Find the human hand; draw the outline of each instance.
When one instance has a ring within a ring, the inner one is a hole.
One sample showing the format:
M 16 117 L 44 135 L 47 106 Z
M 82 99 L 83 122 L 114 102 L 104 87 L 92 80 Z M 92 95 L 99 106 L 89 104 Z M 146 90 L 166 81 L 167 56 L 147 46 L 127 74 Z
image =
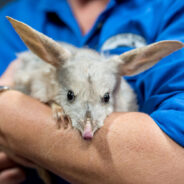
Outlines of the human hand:
M 5 184 L 18 184 L 24 181 L 25 179 L 25 174 L 22 168 L 14 161 L 4 152 L 0 150 L 0 183 Z M 12 62 L 4 73 L 2 77 L 0 79 L 0 85 L 14 86 L 13 85 L 13 78 L 14 72 L 18 63 L 19 63 L 19 60 L 16 60 Z
M 0 85 L 5 85 L 11 87 L 13 86 L 13 76 L 17 66 L 20 61 L 21 60 L 16 59 L 18 60 L 13 60 L 15 61 L 11 62 L 7 69 L 4 73 L 0 79 Z
M 22 168 L 16 163 L 9 158 L 6 153 L 0 151 L 0 183 L 3 184 L 18 184 L 24 181 L 26 177 L 25 178 L 25 174 Z

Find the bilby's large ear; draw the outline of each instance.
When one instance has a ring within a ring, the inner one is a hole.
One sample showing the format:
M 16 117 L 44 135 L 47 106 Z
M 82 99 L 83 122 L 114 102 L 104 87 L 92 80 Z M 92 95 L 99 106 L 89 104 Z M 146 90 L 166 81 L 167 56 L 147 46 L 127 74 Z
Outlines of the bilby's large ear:
M 35 30 L 29 26 L 21 22 L 9 17 L 6 18 L 11 22 L 11 23 L 14 28 L 24 42 L 30 50 L 42 59 L 47 62 L 57 67 L 59 65 L 63 62 L 68 59 L 70 55 L 68 51 L 64 49 L 61 45 L 45 35 Z
M 142 72 L 151 67 L 164 57 L 184 47 L 183 43 L 178 41 L 161 41 L 144 47 L 135 49 L 124 53 L 125 54 L 120 55 L 118 60 L 118 68 L 120 75 L 125 75 L 129 76 L 137 74 Z

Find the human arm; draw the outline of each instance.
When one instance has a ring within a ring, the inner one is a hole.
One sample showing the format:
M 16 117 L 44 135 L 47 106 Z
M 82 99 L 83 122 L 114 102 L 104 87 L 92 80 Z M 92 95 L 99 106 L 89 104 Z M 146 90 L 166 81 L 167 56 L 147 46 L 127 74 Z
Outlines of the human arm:
M 1 115 L 0 124 L 1 135 L 0 144 L 7 148 L 12 152 L 22 157 L 29 159 L 33 162 L 38 164 L 43 167 L 48 169 L 71 182 L 72 183 L 136 183 L 165 183 L 172 181 L 179 184 L 183 182 L 183 174 L 184 164 L 183 149 L 175 143 L 163 133 L 149 116 L 141 113 L 113 113 L 106 121 L 104 127 L 99 130 L 92 141 L 84 141 L 81 137 L 78 132 L 70 127 L 67 129 L 62 128 L 58 131 L 55 123 L 52 119 L 50 108 L 31 98 L 15 91 L 8 91 L 0 95 L 0 111 Z M 7 98 L 11 102 L 7 104 Z
M 1 150 L 0 151 L 0 183 L 7 184 L 16 184 L 20 183 L 24 181 L 26 177 L 24 172 L 20 165 L 13 161 L 6 153 Z M 17 63 L 19 62 L 18 60 L 13 62 L 12 62 L 9 67 L 0 79 L 0 85 L 5 85 L 12 86 L 12 76 Z

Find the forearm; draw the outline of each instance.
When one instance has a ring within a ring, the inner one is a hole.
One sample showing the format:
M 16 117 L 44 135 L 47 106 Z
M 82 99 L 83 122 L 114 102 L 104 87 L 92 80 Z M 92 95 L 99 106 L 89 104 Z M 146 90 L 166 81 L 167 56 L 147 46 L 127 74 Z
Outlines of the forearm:
M 0 95 L 0 105 L 1 103 L 0 112 L 0 122 L 1 131 L 3 134 L 4 142 L 9 144 L 10 149 L 21 157 L 30 158 L 31 161 L 35 162 L 44 167 L 46 167 L 61 176 L 70 180 L 77 181 L 75 180 L 83 181 L 88 180 L 92 172 L 97 172 L 97 168 L 105 171 L 104 161 L 96 148 L 95 140 L 91 145 L 91 141 L 86 141 L 82 139 L 78 132 L 70 127 L 67 129 L 62 128 L 58 130 L 56 124 L 52 119 L 52 116 L 50 108 L 43 104 L 33 99 L 18 92 L 8 91 Z
M 179 184 L 183 182 L 183 177 L 184 161 L 182 148 L 173 142 L 165 135 L 161 131 L 150 117 L 141 113 L 113 113 L 106 121 L 104 127 L 99 130 L 91 141 L 86 141 L 82 139 L 78 132 L 70 127 L 66 129 L 62 128 L 58 130 L 56 125 L 53 120 L 50 108 L 31 98 L 17 92 L 10 91 L 0 94 L 0 128 L 5 137 L 0 140 L 0 144 L 8 143 L 12 151 L 19 155 L 29 159 L 34 162 L 50 170 L 73 183 L 126 183 L 156 183 L 165 184 L 167 179 L 172 182 L 172 178 Z M 175 169 L 173 172 L 173 163 Z M 180 158 L 175 160 L 175 157 Z

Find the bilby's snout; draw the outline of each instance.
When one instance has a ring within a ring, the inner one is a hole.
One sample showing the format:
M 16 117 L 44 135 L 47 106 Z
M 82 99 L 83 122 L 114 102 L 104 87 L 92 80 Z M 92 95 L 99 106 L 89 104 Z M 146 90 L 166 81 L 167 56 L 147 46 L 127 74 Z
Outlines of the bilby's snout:
M 91 116 L 91 112 L 89 111 L 87 111 L 85 116 L 84 129 L 82 135 L 83 138 L 86 139 L 92 139 L 93 137 L 93 136 L 94 132 L 93 134 L 92 121 L 93 121 Z
M 92 126 L 90 120 L 87 120 L 86 124 L 85 125 L 83 135 L 82 135 L 84 139 L 92 139 L 93 137 L 93 133 Z

